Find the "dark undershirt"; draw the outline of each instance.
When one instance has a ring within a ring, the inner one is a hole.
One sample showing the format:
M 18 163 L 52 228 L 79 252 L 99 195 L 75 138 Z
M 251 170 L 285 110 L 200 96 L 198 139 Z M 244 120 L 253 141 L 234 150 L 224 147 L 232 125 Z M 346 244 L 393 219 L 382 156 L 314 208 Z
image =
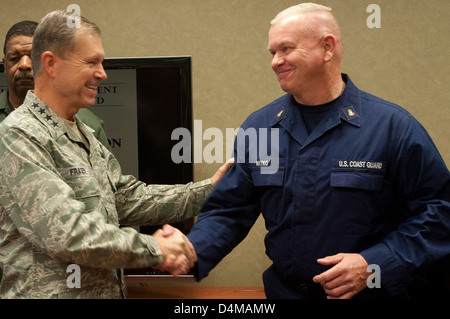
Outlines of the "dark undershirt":
M 337 99 L 329 102 L 321 105 L 317 105 L 313 106 L 309 105 L 304 105 L 296 103 L 300 110 L 309 136 L 313 130 L 314 130 L 321 121 L 326 114 L 334 105 Z

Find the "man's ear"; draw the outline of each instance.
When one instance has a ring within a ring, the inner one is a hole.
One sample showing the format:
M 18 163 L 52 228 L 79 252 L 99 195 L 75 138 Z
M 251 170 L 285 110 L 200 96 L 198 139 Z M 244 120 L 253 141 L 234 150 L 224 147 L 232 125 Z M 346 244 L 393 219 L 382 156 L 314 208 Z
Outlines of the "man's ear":
M 50 77 L 54 77 L 55 75 L 55 66 L 57 62 L 58 58 L 53 52 L 49 51 L 45 51 L 41 56 L 41 61 L 43 69 Z
M 335 53 L 336 49 L 336 44 L 337 42 L 335 37 L 331 34 L 328 34 L 323 37 L 322 44 L 324 51 L 324 61 L 326 62 L 330 62 L 332 59 Z

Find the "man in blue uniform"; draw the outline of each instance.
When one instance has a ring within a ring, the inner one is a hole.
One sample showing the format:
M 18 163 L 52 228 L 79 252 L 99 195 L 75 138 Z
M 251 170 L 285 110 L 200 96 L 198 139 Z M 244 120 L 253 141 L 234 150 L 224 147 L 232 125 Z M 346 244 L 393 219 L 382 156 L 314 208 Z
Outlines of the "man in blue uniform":
M 204 204 L 198 220 L 188 237 L 194 246 L 198 257 L 197 268 L 199 279 L 207 276 L 210 270 L 244 238 L 262 211 L 268 233 L 265 239 L 266 252 L 273 264 L 263 275 L 267 298 L 382 298 L 406 296 L 418 272 L 447 258 L 450 253 L 450 174 L 438 151 L 423 127 L 405 109 L 359 90 L 341 70 L 343 51 L 339 27 L 329 8 L 313 4 L 301 4 L 287 9 L 276 16 L 269 31 L 269 50 L 273 56 L 272 66 L 286 94 L 248 117 L 240 129 L 235 147 L 236 163 Z

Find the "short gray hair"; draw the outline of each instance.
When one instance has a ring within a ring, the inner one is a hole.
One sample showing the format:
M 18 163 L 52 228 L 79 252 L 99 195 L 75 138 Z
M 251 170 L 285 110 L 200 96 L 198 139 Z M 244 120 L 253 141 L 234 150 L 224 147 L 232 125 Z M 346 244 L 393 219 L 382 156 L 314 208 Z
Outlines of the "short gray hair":
M 72 13 L 62 10 L 57 10 L 49 13 L 41 20 L 36 29 L 33 39 L 31 57 L 34 77 L 36 77 L 43 72 L 41 58 L 43 53 L 47 51 L 51 51 L 63 59 L 68 51 L 72 51 L 76 49 L 76 33 L 80 28 L 101 35 L 101 30 L 96 24 L 81 16 L 80 17 L 80 27 L 70 26 L 67 19 L 73 19 Z
M 311 3 L 300 3 L 302 4 L 295 5 L 288 8 L 284 10 L 277 14 L 275 18 L 271 21 L 271 25 L 275 24 L 277 22 L 282 18 L 293 14 L 299 14 L 313 12 L 322 12 L 326 11 L 330 12 L 333 10 L 329 7 L 327 7 L 319 4 Z

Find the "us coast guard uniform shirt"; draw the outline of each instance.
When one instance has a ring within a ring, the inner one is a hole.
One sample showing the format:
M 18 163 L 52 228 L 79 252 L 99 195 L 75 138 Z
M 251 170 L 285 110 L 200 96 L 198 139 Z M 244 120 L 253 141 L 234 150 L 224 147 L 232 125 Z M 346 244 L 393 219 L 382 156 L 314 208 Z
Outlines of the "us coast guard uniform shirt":
M 158 225 L 187 218 L 196 215 L 206 197 L 212 190 L 211 180 L 183 185 L 146 185 L 131 176 L 124 176 L 116 159 L 94 136 L 91 130 L 75 117 L 79 129 L 89 142 L 89 150 L 79 136 L 65 125 L 63 121 L 29 90 L 24 104 L 8 116 L 0 125 L 0 265 L 4 271 L 0 289 L 0 298 L 121 298 L 126 294 L 123 278 L 116 269 L 125 268 L 151 267 L 163 261 L 159 247 L 152 236 L 140 234 L 130 227 L 119 228 L 119 225 Z M 80 287 L 71 287 L 68 283 L 68 267 L 71 263 L 80 266 Z
M 192 241 L 198 256 L 198 277 L 202 278 L 245 237 L 262 211 L 268 233 L 265 238 L 266 252 L 278 273 L 289 283 L 311 283 L 313 277 L 329 268 L 317 263 L 316 259 L 339 253 L 361 253 L 368 263 L 379 265 L 381 272 L 381 285 L 392 295 L 404 292 L 415 270 L 450 254 L 450 174 L 438 151 L 423 127 L 406 110 L 357 89 L 346 74 L 342 76 L 348 86 L 315 129 L 308 136 L 301 114 L 292 96 L 285 95 L 249 116 L 242 126 L 243 133 L 254 127 L 260 138 L 252 143 L 261 146 L 260 141 L 273 143 L 270 129 L 279 129 L 279 167 L 274 174 L 263 174 L 261 168 L 270 165 L 270 160 L 262 157 L 260 148 L 256 160 L 250 161 L 249 143 L 245 145 L 245 154 L 237 154 L 238 148 L 235 143 L 236 163 L 221 181 L 205 203 L 188 238 Z M 260 134 L 268 130 L 268 138 Z M 246 160 L 239 161 L 244 155 Z

